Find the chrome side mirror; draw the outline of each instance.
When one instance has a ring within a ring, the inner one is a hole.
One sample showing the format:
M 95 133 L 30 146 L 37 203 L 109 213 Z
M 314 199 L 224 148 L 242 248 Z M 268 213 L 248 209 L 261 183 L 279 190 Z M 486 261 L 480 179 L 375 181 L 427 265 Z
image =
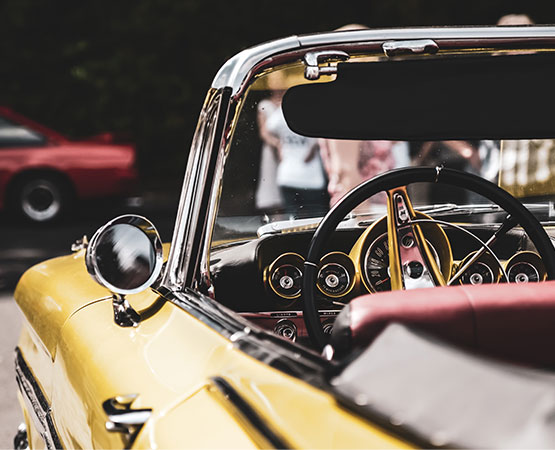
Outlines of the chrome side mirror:
M 114 316 L 116 323 L 121 326 L 137 326 L 140 320 L 138 313 L 131 307 L 123 296 L 140 292 L 153 285 L 158 278 L 162 268 L 163 261 L 162 242 L 156 229 L 152 223 L 143 217 L 134 215 L 123 215 L 112 220 L 96 231 L 87 247 L 85 258 L 86 266 L 89 273 L 99 284 L 105 287 L 113 294 Z

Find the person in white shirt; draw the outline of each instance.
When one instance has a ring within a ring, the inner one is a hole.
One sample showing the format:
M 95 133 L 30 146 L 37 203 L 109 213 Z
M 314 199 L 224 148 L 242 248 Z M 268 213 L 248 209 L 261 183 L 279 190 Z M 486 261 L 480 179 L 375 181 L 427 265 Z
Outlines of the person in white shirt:
M 279 163 L 276 180 L 281 192 L 285 208 L 287 213 L 308 216 L 327 212 L 329 199 L 326 188 L 327 182 L 320 157 L 318 145 L 318 140 L 299 135 L 290 130 L 285 120 L 280 106 L 268 119 L 266 123 L 266 128 L 276 139 L 275 144 L 278 150 Z

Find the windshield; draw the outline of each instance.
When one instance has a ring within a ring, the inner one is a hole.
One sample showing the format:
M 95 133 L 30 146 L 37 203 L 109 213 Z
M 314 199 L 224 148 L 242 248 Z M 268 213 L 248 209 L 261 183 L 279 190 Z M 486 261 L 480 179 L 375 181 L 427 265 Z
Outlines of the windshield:
M 415 166 L 443 166 L 476 174 L 503 187 L 526 203 L 543 220 L 549 220 L 551 194 L 555 191 L 555 162 L 554 141 L 542 139 L 514 140 L 432 140 L 407 141 L 336 139 L 302 136 L 292 131 L 287 124 L 281 105 L 283 97 L 289 87 L 308 82 L 303 76 L 302 66 L 291 67 L 262 76 L 250 87 L 238 118 L 225 168 L 219 208 L 212 242 L 213 246 L 249 239 L 268 233 L 313 225 L 348 192 L 362 182 L 392 169 Z M 454 213 L 463 214 L 468 222 L 492 221 L 491 209 L 485 208 L 490 201 L 473 192 L 449 186 L 419 184 L 408 187 L 414 207 L 431 215 Z M 380 217 L 386 213 L 386 194 L 382 192 L 360 204 L 352 213 L 351 217 Z M 481 207 L 459 208 L 466 205 L 481 205 Z

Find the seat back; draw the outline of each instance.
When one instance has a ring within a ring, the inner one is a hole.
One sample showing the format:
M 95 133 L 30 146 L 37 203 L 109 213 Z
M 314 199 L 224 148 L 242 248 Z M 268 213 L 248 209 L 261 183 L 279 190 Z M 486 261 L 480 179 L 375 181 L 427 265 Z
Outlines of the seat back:
M 367 347 L 388 324 L 396 322 L 412 326 L 460 346 L 494 357 L 514 362 L 531 365 L 555 367 L 555 281 L 538 283 L 485 285 L 474 286 L 468 285 L 432 288 L 371 294 L 356 298 L 342 311 L 335 322 L 331 344 L 340 353 L 354 347 Z

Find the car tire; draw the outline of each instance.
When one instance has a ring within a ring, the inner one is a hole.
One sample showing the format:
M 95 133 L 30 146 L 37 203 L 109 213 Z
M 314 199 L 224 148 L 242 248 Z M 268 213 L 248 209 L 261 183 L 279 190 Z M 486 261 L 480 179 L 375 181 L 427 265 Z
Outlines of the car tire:
M 46 223 L 56 221 L 63 213 L 68 205 L 69 198 L 67 190 L 62 181 L 55 177 L 46 175 L 27 177 L 19 182 L 15 190 L 15 194 L 13 200 L 13 205 L 21 217 L 28 221 L 36 223 Z

